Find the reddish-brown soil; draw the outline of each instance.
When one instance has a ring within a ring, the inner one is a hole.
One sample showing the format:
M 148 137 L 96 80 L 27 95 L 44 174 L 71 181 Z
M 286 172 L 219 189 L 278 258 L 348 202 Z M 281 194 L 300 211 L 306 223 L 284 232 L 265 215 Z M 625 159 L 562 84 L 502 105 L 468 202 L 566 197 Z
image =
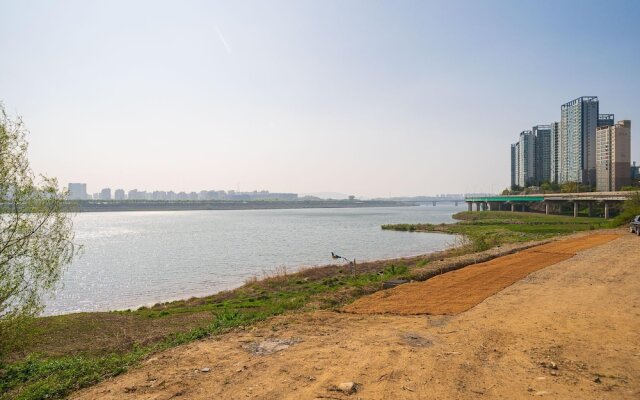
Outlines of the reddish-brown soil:
M 621 236 L 616 234 L 594 234 L 550 243 L 474 265 L 438 276 L 424 282 L 409 283 L 389 290 L 377 292 L 358 300 L 343 308 L 346 312 L 371 314 L 386 313 L 405 315 L 428 314 L 434 315 L 459 313 L 467 310 L 533 272 L 572 257 L 579 251 L 605 243 Z

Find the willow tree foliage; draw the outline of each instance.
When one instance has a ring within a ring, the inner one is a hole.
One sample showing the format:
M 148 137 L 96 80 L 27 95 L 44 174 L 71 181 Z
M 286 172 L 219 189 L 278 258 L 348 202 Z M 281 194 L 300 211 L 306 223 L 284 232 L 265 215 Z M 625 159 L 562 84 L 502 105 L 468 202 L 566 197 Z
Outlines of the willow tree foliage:
M 26 130 L 21 119 L 9 117 L 0 102 L 0 321 L 7 321 L 17 317 L 37 315 L 43 308 L 43 296 L 54 288 L 61 276 L 63 267 L 71 261 L 76 251 L 73 241 L 74 235 L 70 215 L 64 211 L 65 193 L 59 190 L 56 180 L 42 176 L 36 177 L 31 170 L 27 156 Z

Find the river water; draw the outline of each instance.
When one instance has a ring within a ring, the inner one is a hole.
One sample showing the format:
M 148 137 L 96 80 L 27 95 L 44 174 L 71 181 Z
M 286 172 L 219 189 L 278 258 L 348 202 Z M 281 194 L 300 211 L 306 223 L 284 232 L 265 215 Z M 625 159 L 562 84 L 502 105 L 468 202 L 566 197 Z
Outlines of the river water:
M 76 241 L 84 246 L 82 255 L 66 268 L 61 284 L 53 297 L 48 300 L 45 315 L 85 311 L 100 311 L 133 308 L 158 302 L 206 295 L 241 285 L 247 277 L 259 276 L 284 265 L 291 271 L 303 266 L 332 264 L 331 252 L 362 261 L 424 254 L 454 245 L 454 237 L 441 234 L 382 231 L 380 225 L 390 223 L 450 222 L 452 214 L 466 208 L 462 204 L 457 207 L 446 205 L 431 206 L 334 209 L 253 210 L 79 213 L 74 218 Z

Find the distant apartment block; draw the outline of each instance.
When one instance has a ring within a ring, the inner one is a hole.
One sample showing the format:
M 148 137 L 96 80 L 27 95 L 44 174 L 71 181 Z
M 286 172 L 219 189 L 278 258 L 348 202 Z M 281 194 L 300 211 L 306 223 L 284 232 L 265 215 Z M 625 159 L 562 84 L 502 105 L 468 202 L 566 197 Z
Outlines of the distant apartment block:
M 125 192 L 123 189 L 116 189 L 114 193 L 114 200 L 121 201 L 126 199 Z
M 168 200 L 167 199 L 167 193 L 163 191 L 154 191 L 151 195 L 151 200 L 160 201 Z
M 535 176 L 534 178 L 535 184 L 539 185 L 543 182 L 549 182 L 551 174 L 551 125 L 537 125 L 532 128 L 535 142 Z
M 111 194 L 111 189 L 109 188 L 105 188 L 101 190 L 99 197 L 100 200 L 110 200 L 112 199 Z
M 518 169 L 518 186 L 525 187 L 535 184 L 536 175 L 535 174 L 536 171 L 535 166 L 535 137 L 532 131 L 528 130 L 520 133 L 519 146 Z
M 85 200 L 89 198 L 86 189 L 86 183 L 68 183 L 68 190 L 69 194 L 68 195 L 70 200 Z
M 559 166 L 560 158 L 559 149 L 560 127 L 560 122 L 552 122 L 550 125 L 550 152 L 549 167 L 550 173 L 549 178 L 549 182 L 554 183 L 558 183 L 559 171 Z
M 584 96 L 561 105 L 560 138 L 560 164 L 559 183 L 572 182 L 577 182 L 591 185 L 595 183 L 595 137 L 599 116 L 599 102 L 597 96 Z
M 128 192 L 128 200 L 145 200 L 146 198 L 146 192 L 141 192 L 136 189 L 133 189 Z
M 614 121 L 615 119 L 614 114 L 599 114 L 598 117 L 597 127 L 612 126 L 614 125 Z
M 623 120 L 613 125 L 599 127 L 596 132 L 596 172 L 597 180 L 596 185 L 598 191 L 614 191 L 619 190 L 624 186 L 630 185 L 631 181 L 631 162 L 630 151 L 631 121 L 627 120 Z
M 518 161 L 519 153 L 518 155 L 519 146 L 518 142 L 510 145 L 511 153 L 510 152 L 511 160 L 511 180 L 510 186 L 513 190 L 518 186 Z
M 633 163 L 630 169 L 631 174 L 631 178 L 632 180 L 636 180 L 640 179 L 640 166 L 637 166 L 635 161 L 633 161 Z
M 552 131 L 550 125 L 536 125 L 530 130 L 522 131 L 519 136 L 519 141 L 511 145 L 510 151 L 511 163 L 511 187 L 526 187 L 540 184 L 551 180 L 552 137 L 551 136 Z

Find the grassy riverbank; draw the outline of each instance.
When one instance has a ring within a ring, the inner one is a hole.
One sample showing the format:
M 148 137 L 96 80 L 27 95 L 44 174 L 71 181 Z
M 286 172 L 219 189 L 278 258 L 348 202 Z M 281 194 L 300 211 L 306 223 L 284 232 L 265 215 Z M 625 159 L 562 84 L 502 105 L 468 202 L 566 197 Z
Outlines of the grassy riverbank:
M 379 290 L 384 280 L 415 277 L 415 272 L 429 267 L 431 262 L 455 255 L 467 254 L 502 244 L 529 241 L 585 230 L 607 227 L 608 223 L 601 219 L 560 217 L 521 213 L 478 213 L 461 213 L 455 216 L 462 221 L 455 224 L 439 225 L 391 225 L 383 228 L 410 231 L 442 232 L 467 235 L 469 241 L 462 241 L 457 248 L 424 256 L 358 264 L 355 275 L 349 266 L 336 265 L 309 269 L 290 274 L 285 270 L 280 270 L 261 280 L 251 280 L 240 288 L 207 297 L 166 303 L 130 311 L 74 314 L 36 319 L 26 323 L 20 335 L 7 344 L 0 367 L 0 399 L 26 399 L 59 398 L 73 391 L 126 371 L 152 353 L 202 338 L 236 329 L 242 330 L 254 323 L 282 313 L 337 308 L 363 295 Z M 276 332 L 280 327 L 274 324 L 271 329 Z
M 474 251 L 482 251 L 502 244 L 526 242 L 526 241 L 547 239 L 555 236 L 589 230 L 613 227 L 613 223 L 602 218 L 580 217 L 576 218 L 565 216 L 515 212 L 462 212 L 453 216 L 460 222 L 452 224 L 402 224 L 384 225 L 382 229 L 389 230 L 419 232 L 437 232 L 464 235 Z
M 236 329 L 245 329 L 253 323 L 287 312 L 335 308 L 378 289 L 384 280 L 406 277 L 411 268 L 424 265 L 436 257 L 442 257 L 445 253 L 437 253 L 429 256 L 358 264 L 355 276 L 349 266 L 331 266 L 309 269 L 293 274 L 280 270 L 265 279 L 252 281 L 235 290 L 220 293 L 212 296 L 160 304 L 151 307 L 128 311 L 84 313 L 38 318 L 28 322 L 22 330 L 23 334 L 10 343 L 0 368 L 0 399 L 26 399 L 59 398 L 70 392 L 123 372 L 150 354 L 188 342 Z

